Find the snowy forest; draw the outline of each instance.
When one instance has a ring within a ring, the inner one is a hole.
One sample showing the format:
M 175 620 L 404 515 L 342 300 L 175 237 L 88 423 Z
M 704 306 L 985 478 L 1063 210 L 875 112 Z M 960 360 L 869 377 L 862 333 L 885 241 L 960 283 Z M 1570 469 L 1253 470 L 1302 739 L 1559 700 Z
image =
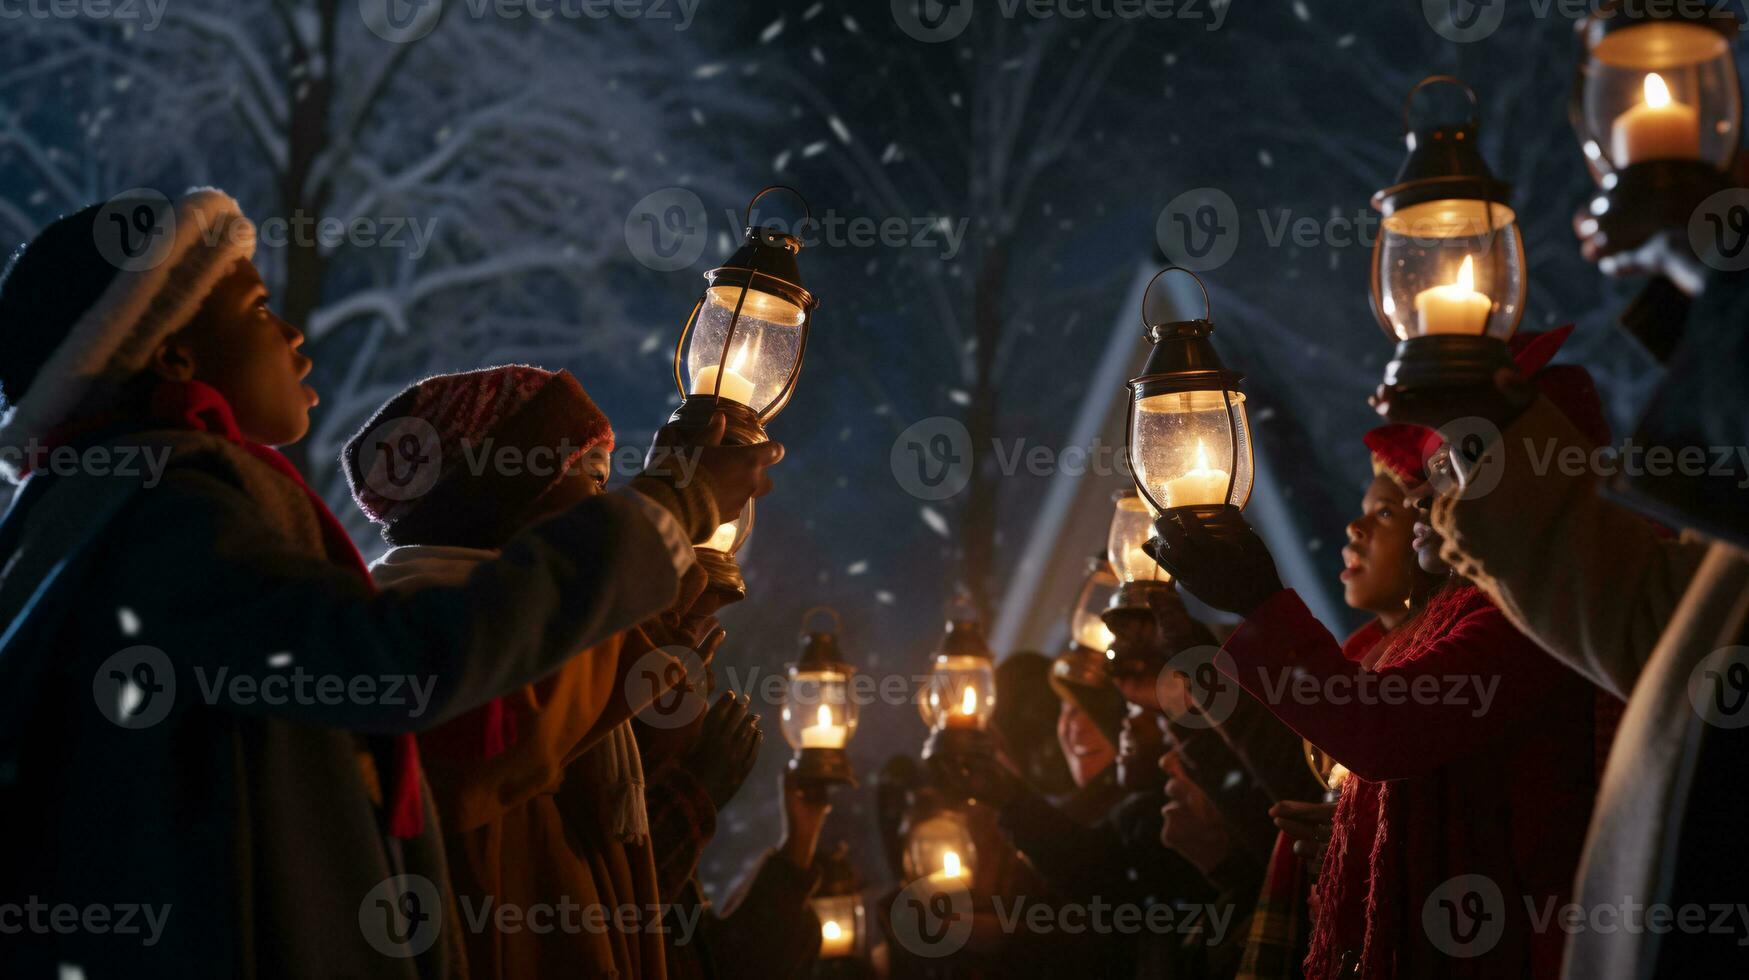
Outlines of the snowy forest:
M 1334 579 L 1344 524 L 1369 470 L 1360 434 L 1375 421 L 1365 402 L 1393 348 L 1369 306 L 1370 196 L 1392 180 L 1403 158 L 1403 97 L 1423 75 L 1449 71 L 1477 88 L 1484 153 L 1521 203 L 1531 287 L 1525 330 L 1579 324 L 1562 357 L 1588 365 L 1625 426 L 1658 375 L 1609 323 L 1633 293 L 1580 260 L 1569 221 L 1591 188 L 1564 102 L 1573 71 L 1571 21 L 1518 9 L 1486 40 L 1456 44 L 1430 28 L 1420 0 L 1206 0 L 1158 21 L 979 15 L 945 41 L 919 40 L 894 3 L 785 0 L 642 5 L 649 17 L 486 17 L 464 0 L 413 5 L 412 25 L 366 0 L 171 0 L 153 20 L 28 19 L 0 22 L 0 234 L 10 247 L 59 215 L 129 188 L 225 187 L 252 216 L 374 225 L 377 238 L 292 235 L 257 252 L 280 314 L 306 330 L 322 402 L 295 456 L 369 556 L 382 546 L 349 504 L 336 453 L 379 403 L 422 375 L 518 361 L 575 372 L 612 418 L 620 446 L 644 446 L 679 401 L 672 364 L 679 333 L 710 269 L 739 245 L 747 200 L 770 183 L 798 188 L 823 229 L 798 260 L 819 305 L 795 397 L 769 431 L 788 451 L 741 562 L 754 600 L 726 611 L 721 669 L 753 679 L 795 660 L 803 610 L 825 603 L 843 613 L 845 651 L 861 670 L 923 674 L 939 640 L 946 603 L 961 593 L 993 614 L 1038 511 L 1043 476 L 1006 472 L 982 455 L 963 491 L 945 500 L 919 500 L 894 477 L 890 448 L 911 424 L 937 416 L 960 420 L 977 448 L 1014 440 L 1061 449 L 1082 407 L 1125 397 L 1117 383 L 1086 384 L 1114 329 L 1133 331 L 1133 372 L 1146 352 L 1130 289 L 1139 271 L 1163 265 L 1167 206 L 1190 190 L 1226 194 L 1238 221 L 1231 259 L 1204 272 L 1223 356 L 1244 371 L 1257 443 L 1296 513 L 1305 560 Z M 786 753 L 773 737 L 701 874 L 720 890 L 764 847 Z M 893 754 L 914 754 L 926 731 L 912 706 L 867 707 L 850 756 L 865 775 Z M 854 837 L 856 860 L 878 864 L 867 782 L 838 798 L 828 837 Z M 758 215 L 794 222 L 796 204 L 771 194 Z M 893 230 L 870 240 L 832 231 L 873 225 Z M 1068 611 L 1073 594 L 1040 597 Z M 1100 541 L 1063 558 L 1081 563 Z

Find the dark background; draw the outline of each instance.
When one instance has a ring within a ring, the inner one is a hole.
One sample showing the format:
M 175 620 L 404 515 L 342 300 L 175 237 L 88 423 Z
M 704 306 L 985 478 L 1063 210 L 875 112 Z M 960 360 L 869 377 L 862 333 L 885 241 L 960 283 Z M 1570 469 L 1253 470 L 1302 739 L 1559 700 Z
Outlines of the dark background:
M 409 216 L 437 222 L 430 251 L 353 245 L 264 247 L 258 258 L 286 314 L 309 328 L 323 402 L 300 458 L 371 555 L 381 547 L 355 518 L 333 464 L 338 445 L 391 393 L 422 374 L 518 360 L 574 371 L 613 418 L 622 444 L 644 444 L 676 402 L 670 357 L 705 270 L 725 258 L 741 232 L 728 215 L 768 182 L 799 187 L 818 216 L 967 225 L 962 249 L 816 244 L 801 255 L 804 278 L 822 300 L 797 395 L 770 431 L 789 448 L 743 561 L 753 598 L 723 616 L 731 634 L 719 664 L 742 678 L 793 659 L 802 610 L 826 602 L 843 613 L 845 650 L 873 674 L 925 671 L 948 599 L 961 589 L 994 603 L 1036 515 L 1043 479 L 979 469 L 966 493 L 942 502 L 918 501 L 896 480 L 888 455 L 902 429 L 936 415 L 962 419 L 975 436 L 1060 447 L 1084 402 L 1119 397 L 1118 378 L 1089 379 L 1113 331 L 1135 323 L 1130 293 L 1138 271 L 1161 261 L 1155 230 L 1168 201 L 1195 187 L 1226 193 L 1240 216 L 1233 259 L 1207 274 L 1224 355 L 1246 373 L 1257 439 L 1296 514 L 1312 564 L 1330 577 L 1368 465 L 1359 436 L 1374 420 L 1364 401 L 1391 351 L 1368 305 L 1368 244 L 1270 242 L 1283 216 L 1351 228 L 1402 162 L 1402 98 L 1425 73 L 1456 72 L 1480 90 L 1485 154 L 1515 192 L 1530 262 L 1529 329 L 1579 322 L 1562 356 L 1594 369 L 1620 428 L 1630 421 L 1655 371 L 1609 324 L 1631 287 L 1603 280 L 1577 256 L 1568 220 L 1590 186 L 1565 111 L 1575 61 L 1571 21 L 1516 2 L 1492 37 L 1460 45 L 1434 31 L 1419 0 L 1179 5 L 1184 16 L 1136 19 L 1043 17 L 978 0 L 963 34 L 939 44 L 913 39 L 886 2 L 703 2 L 694 20 L 478 17 L 454 0 L 428 37 L 397 45 L 368 32 L 357 0 L 169 0 L 161 24 L 27 16 L 0 22 L 0 235 L 16 243 L 55 215 L 130 188 L 216 184 L 237 195 L 251 215 Z M 767 705 L 768 746 L 749 787 L 727 812 L 703 873 L 718 892 L 778 834 L 776 781 L 787 754 Z M 704 205 L 703 255 L 683 271 L 652 270 L 628 246 L 642 200 L 690 189 Z M 866 776 L 892 753 L 916 753 L 925 732 L 909 704 L 868 708 L 851 756 Z M 865 873 L 880 867 L 865 790 L 841 795 L 826 837 L 850 837 Z M 773 196 L 760 213 L 793 219 L 790 203 Z M 1099 541 L 1062 558 L 1080 563 Z

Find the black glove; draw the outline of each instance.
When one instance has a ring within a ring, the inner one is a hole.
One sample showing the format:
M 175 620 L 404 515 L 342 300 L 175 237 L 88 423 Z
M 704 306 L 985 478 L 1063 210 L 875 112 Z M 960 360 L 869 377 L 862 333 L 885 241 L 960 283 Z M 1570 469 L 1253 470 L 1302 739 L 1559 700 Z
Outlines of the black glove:
M 754 765 L 765 734 L 758 726 L 760 715 L 748 713 L 749 698 L 728 692 L 717 700 L 708 711 L 697 740 L 683 762 L 719 810 L 726 806 L 746 780 Z
M 1210 607 L 1249 617 L 1261 604 L 1284 588 L 1268 549 L 1247 522 L 1240 534 L 1212 537 L 1192 515 L 1188 517 L 1181 511 L 1169 511 L 1154 524 L 1157 537 L 1143 545 L 1145 551 L 1176 578 L 1181 586 Z

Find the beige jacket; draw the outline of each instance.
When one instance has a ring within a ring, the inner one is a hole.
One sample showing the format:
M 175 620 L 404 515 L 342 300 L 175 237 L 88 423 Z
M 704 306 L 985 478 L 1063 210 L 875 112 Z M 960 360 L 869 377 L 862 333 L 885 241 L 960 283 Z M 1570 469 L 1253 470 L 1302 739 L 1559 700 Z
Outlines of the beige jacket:
M 1434 505 L 1433 522 L 1446 541 L 1444 558 L 1483 589 L 1519 628 L 1559 659 L 1629 702 L 1616 736 L 1590 828 L 1575 899 L 1586 909 L 1665 902 L 1697 748 L 1705 723 L 1690 702 L 1689 680 L 1702 659 L 1740 638 L 1749 606 L 1749 555 L 1730 546 L 1688 535 L 1669 539 L 1637 513 L 1599 497 L 1597 474 L 1574 475 L 1557 464 L 1562 447 L 1590 448 L 1576 428 L 1544 397 L 1507 428 L 1493 454 L 1500 462 L 1499 483 L 1489 492 L 1447 496 Z M 1564 975 L 1572 980 L 1624 980 L 1648 976 L 1656 957 L 1656 934 L 1622 929 L 1576 932 L 1568 949 Z M 1481 490 L 1480 469 L 1471 489 Z

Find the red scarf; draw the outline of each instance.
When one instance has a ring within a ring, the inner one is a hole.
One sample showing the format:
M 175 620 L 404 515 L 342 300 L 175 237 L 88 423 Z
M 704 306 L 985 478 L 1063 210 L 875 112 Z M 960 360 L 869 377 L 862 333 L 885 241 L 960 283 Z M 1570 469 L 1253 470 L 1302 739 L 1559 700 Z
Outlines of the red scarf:
M 355 571 L 373 592 L 376 588 L 362 557 L 341 524 L 288 459 L 270 447 L 245 440 L 237 425 L 231 408 L 221 392 L 201 381 L 160 383 L 151 394 L 147 407 L 148 423 L 153 427 L 208 432 L 232 442 L 294 483 L 304 493 L 317 517 L 328 558 L 335 564 Z M 384 789 L 384 805 L 388 815 L 390 833 L 405 840 L 420 836 L 424 827 L 419 760 L 416 738 L 411 734 L 392 736 L 394 772 Z M 124 420 L 119 415 L 88 419 L 56 429 L 45 441 L 51 448 Z

